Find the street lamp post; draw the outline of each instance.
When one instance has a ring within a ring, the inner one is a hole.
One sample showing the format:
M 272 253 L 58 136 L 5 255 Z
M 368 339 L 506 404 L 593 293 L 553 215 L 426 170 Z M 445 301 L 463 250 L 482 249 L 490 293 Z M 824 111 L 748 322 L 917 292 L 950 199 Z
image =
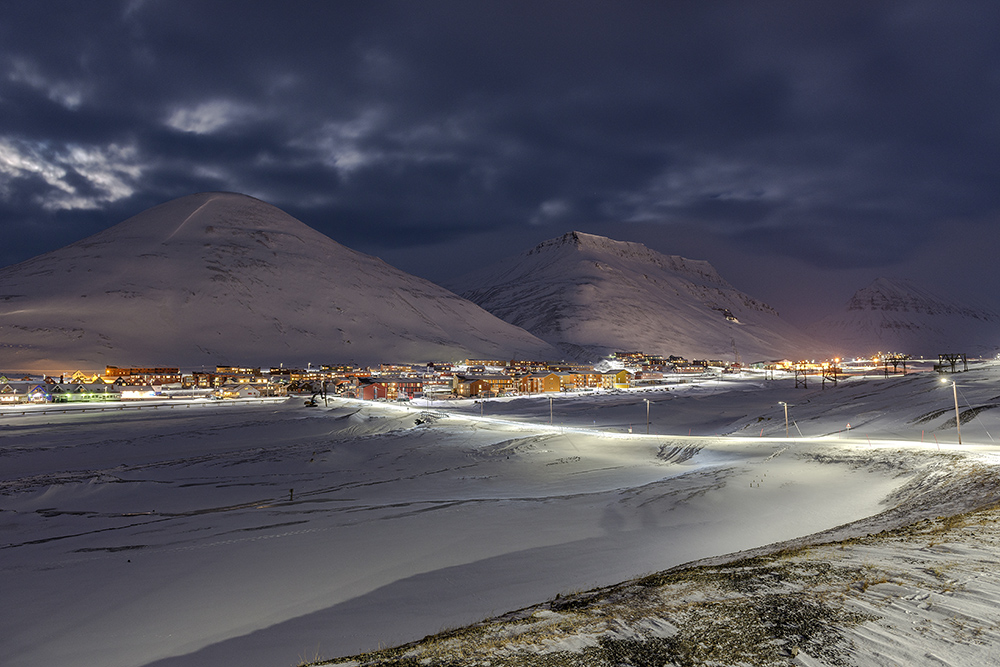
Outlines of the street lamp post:
M 779 402 L 779 405 L 782 405 L 784 408 L 785 427 L 786 433 L 786 438 L 790 437 L 789 436 L 788 412 L 788 404 L 785 402 Z
M 646 404 L 646 434 L 649 435 L 650 425 L 650 412 L 649 414 L 651 400 L 647 399 L 642 399 Z
M 553 423 L 553 397 L 551 396 L 549 397 L 550 405 L 550 427 Z
M 958 443 L 960 445 L 962 444 L 960 428 L 960 417 L 958 400 L 957 395 L 957 385 L 953 380 L 952 383 L 956 420 L 956 424 Z M 942 383 L 948 383 L 947 379 L 942 378 Z

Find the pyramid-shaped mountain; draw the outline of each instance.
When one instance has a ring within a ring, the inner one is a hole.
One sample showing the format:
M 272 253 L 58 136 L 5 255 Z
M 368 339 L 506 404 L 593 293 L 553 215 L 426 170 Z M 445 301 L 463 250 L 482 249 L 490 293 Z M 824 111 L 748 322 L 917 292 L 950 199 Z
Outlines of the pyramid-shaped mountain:
M 348 249 L 276 208 L 249 196 L 227 193 L 207 193 L 188 196 L 154 207 L 102 232 L 61 249 L 0 270 L 0 370 L 30 370 L 165 365 L 192 367 L 222 364 L 303 365 L 307 363 L 450 360 L 469 356 L 550 358 L 558 353 L 544 342 L 438 286 L 397 269 L 376 258 Z
M 905 353 L 917 357 L 934 358 L 941 353 L 964 353 L 970 356 L 994 356 L 1000 347 L 1000 315 L 986 308 L 969 306 L 933 293 L 907 280 L 879 278 L 866 287 L 858 290 L 840 311 L 823 319 L 809 329 L 848 355 L 869 356 L 881 352 Z
M 620 241 L 573 231 L 459 281 L 462 295 L 504 320 L 521 327 L 582 360 L 617 350 L 639 350 L 649 353 L 732 360 L 738 355 L 744 362 L 775 358 L 820 355 L 824 348 L 781 319 L 773 308 L 739 291 L 724 280 L 708 262 L 661 254 L 638 243 Z

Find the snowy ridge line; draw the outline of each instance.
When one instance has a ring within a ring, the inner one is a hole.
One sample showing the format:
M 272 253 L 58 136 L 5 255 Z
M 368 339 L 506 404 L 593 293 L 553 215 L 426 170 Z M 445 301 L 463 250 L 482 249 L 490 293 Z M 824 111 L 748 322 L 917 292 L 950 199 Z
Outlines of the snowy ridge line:
M 967 438 L 963 444 L 902 439 L 861 437 L 844 438 L 840 434 L 860 430 L 856 428 L 836 430 L 821 434 L 806 436 L 755 436 L 728 434 L 710 435 L 624 433 L 577 426 L 550 425 L 545 423 L 483 416 L 462 412 L 452 412 L 438 408 L 429 409 L 408 405 L 339 397 L 333 400 L 365 406 L 389 407 L 415 413 L 432 412 L 456 419 L 463 419 L 491 424 L 517 427 L 522 429 L 546 431 L 552 433 L 574 433 L 628 440 L 654 440 L 666 438 L 699 443 L 712 442 L 741 444 L 752 443 L 783 442 L 788 444 L 826 442 L 876 449 L 902 447 L 940 451 L 954 451 L 961 452 L 975 450 L 981 447 L 986 451 L 992 451 L 992 447 L 986 444 L 970 443 Z M 779 452 L 770 456 L 778 456 Z
M 517 427 L 521 429 L 546 431 L 552 433 L 573 433 L 621 439 L 660 439 L 664 438 L 688 440 L 700 442 L 722 438 L 735 441 L 742 439 L 754 442 L 763 442 L 771 438 L 755 438 L 747 436 L 698 435 L 627 433 L 575 426 L 570 426 L 484 416 L 461 412 L 452 412 L 438 408 L 430 409 L 392 403 L 382 403 L 360 399 L 342 398 L 338 397 L 334 400 L 368 406 L 388 406 L 417 413 L 430 411 L 456 419 L 462 419 L 490 424 Z M 801 440 L 811 440 L 826 437 L 824 436 L 812 436 Z

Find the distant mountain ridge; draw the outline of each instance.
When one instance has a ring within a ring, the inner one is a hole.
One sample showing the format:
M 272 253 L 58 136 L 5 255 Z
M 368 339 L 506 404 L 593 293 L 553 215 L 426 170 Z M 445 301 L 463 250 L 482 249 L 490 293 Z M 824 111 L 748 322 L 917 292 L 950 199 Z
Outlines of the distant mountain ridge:
M 879 352 L 896 352 L 932 358 L 941 353 L 965 353 L 971 356 L 993 356 L 1000 348 L 1000 315 L 989 309 L 975 307 L 944 298 L 908 280 L 879 278 L 857 291 L 839 312 L 824 318 L 809 329 L 848 355 L 872 355 Z
M 131 365 L 299 364 L 339 362 L 422 361 L 459 359 L 467 356 L 551 358 L 559 353 L 551 346 L 429 281 L 409 275 L 376 258 L 346 248 L 276 208 L 248 196 L 229 193 L 203 193 L 174 200 L 148 210 L 95 235 L 55 251 L 0 270 L 0 369 L 95 368 L 106 364 Z
M 522 254 L 458 280 L 462 295 L 504 320 L 521 327 L 579 358 L 590 358 L 616 350 L 641 350 L 651 353 L 732 359 L 739 354 L 745 361 L 820 353 L 820 345 L 781 319 L 772 307 L 743 293 L 724 280 L 709 262 L 659 253 L 643 245 L 575 231 L 541 243 Z

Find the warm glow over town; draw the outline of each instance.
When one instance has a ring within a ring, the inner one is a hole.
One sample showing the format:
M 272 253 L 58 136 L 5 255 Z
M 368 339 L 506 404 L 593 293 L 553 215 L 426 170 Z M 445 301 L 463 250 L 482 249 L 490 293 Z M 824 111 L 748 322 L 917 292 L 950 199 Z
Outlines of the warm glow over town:
M 246 399 L 295 395 L 324 395 L 367 400 L 404 401 L 418 398 L 432 400 L 513 397 L 540 394 L 666 388 L 672 384 L 741 373 L 765 375 L 777 371 L 806 379 L 810 374 L 834 382 L 840 376 L 881 371 L 897 373 L 907 355 L 885 355 L 841 364 L 840 358 L 828 361 L 792 361 L 785 359 L 747 364 L 727 363 L 721 360 L 689 360 L 676 356 L 664 357 L 637 352 L 617 352 L 595 365 L 526 360 L 466 359 L 456 363 L 382 364 L 376 367 L 355 368 L 348 365 L 322 365 L 301 369 L 218 366 L 212 371 L 203 370 L 183 372 L 180 367 L 106 367 L 103 373 L 87 373 L 79 370 L 57 376 L 0 377 L 0 403 L 66 403 L 176 399 Z

